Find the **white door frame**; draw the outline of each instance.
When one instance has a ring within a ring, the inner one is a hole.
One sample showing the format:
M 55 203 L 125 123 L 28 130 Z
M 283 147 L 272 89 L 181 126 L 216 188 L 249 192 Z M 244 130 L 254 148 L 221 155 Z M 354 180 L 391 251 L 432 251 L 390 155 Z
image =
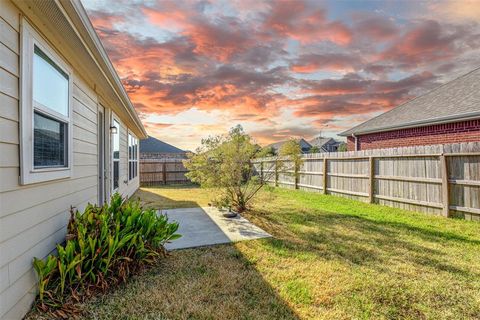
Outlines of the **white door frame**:
M 107 123 L 107 119 L 105 113 L 105 108 L 99 104 L 98 106 L 97 127 L 97 137 L 98 171 L 98 204 L 102 205 L 106 202 L 107 198 L 106 188 L 107 174 L 107 169 L 108 165 L 106 159 L 106 150 Z

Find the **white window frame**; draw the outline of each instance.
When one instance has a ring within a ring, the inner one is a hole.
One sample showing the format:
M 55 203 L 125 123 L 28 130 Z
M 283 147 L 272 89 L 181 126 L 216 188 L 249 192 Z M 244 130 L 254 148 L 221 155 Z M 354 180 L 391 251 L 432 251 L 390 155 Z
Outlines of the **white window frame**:
M 117 122 L 118 124 L 117 132 L 119 144 L 119 155 L 118 160 L 114 159 L 114 144 L 113 140 L 114 138 L 114 134 L 110 133 L 110 143 L 111 147 L 110 151 L 111 167 L 111 184 L 112 194 L 113 194 L 119 191 L 121 183 L 122 183 L 121 178 L 122 177 L 121 172 L 121 135 L 120 137 L 122 124 L 118 117 L 112 112 L 111 115 L 111 123 L 110 127 L 114 126 L 114 123 Z M 118 161 L 119 165 L 118 176 L 118 186 L 116 189 L 114 186 L 114 161 Z
M 128 140 L 127 146 L 128 164 L 128 180 L 129 182 L 137 178 L 138 176 L 138 162 L 139 144 L 139 140 L 129 129 L 127 138 Z M 132 178 L 130 178 L 130 163 L 133 162 L 134 164 L 134 174 Z M 130 138 L 134 138 L 135 144 L 131 145 L 130 142 Z M 130 153 L 130 149 L 131 146 L 137 151 Z
M 72 101 L 73 85 L 73 77 L 72 70 L 66 62 L 61 57 L 35 29 L 24 17 L 21 21 L 20 64 L 20 147 L 20 183 L 24 185 L 60 179 L 65 179 L 71 177 L 73 173 L 73 123 L 72 119 L 73 107 Z M 33 100 L 33 65 L 34 51 L 35 45 L 64 72 L 68 75 L 68 116 L 63 115 L 34 101 Z M 39 110 L 43 114 L 56 120 L 66 123 L 67 128 L 66 133 L 67 134 L 66 145 L 67 150 L 66 155 L 67 159 L 66 166 L 56 167 L 35 168 L 33 159 L 34 155 L 34 145 L 33 141 L 34 127 L 33 116 L 35 110 Z

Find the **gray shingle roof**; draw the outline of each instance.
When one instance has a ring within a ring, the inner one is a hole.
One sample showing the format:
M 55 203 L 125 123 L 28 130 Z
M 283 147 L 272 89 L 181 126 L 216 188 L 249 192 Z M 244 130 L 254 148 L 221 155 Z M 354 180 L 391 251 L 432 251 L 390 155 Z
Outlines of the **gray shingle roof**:
M 315 146 L 319 148 L 321 153 L 322 152 L 330 152 L 334 150 L 331 148 L 338 148 L 338 146 L 342 143 L 334 139 L 326 137 L 319 136 L 307 141 L 313 146 Z
M 429 125 L 471 119 L 480 118 L 480 67 L 470 72 L 436 88 L 393 109 L 339 134 L 342 136 L 348 136 L 354 134 L 362 134 Z
M 295 139 L 299 142 L 302 149 L 303 151 L 308 150 L 312 147 L 307 141 L 302 138 L 300 139 Z M 281 147 L 284 144 L 289 140 L 284 140 L 286 141 L 282 141 L 275 143 L 270 144 L 266 147 L 271 147 L 278 151 Z
M 178 148 L 162 141 L 150 136 L 148 138 L 144 140 L 140 140 L 140 152 L 143 153 L 185 153 L 185 151 Z
M 319 136 L 319 137 L 314 138 L 309 141 L 309 142 L 312 146 L 316 146 L 320 148 L 322 147 L 326 144 L 330 142 L 334 138 L 323 137 Z M 333 142 L 335 142 L 334 140 Z

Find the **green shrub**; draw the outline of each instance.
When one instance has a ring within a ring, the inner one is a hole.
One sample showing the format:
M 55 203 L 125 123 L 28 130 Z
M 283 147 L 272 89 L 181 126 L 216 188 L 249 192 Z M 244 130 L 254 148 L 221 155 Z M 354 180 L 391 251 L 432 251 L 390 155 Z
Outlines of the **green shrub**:
M 33 264 L 38 277 L 38 306 L 43 310 L 53 309 L 61 307 L 73 298 L 78 301 L 80 296 L 85 297 L 97 290 L 105 290 L 112 284 L 125 281 L 131 273 L 165 255 L 164 244 L 168 241 L 176 239 L 181 236 L 175 233 L 178 228 L 178 223 L 169 223 L 166 216 L 157 214 L 156 210 L 152 209 L 145 210 L 140 206 L 138 201 L 126 201 L 118 194 L 114 194 L 111 199 L 110 204 L 106 204 L 102 207 L 89 204 L 83 213 L 71 209 L 71 218 L 68 225 L 68 231 L 65 245 L 57 245 L 57 255 L 50 255 L 44 260 L 34 258 Z

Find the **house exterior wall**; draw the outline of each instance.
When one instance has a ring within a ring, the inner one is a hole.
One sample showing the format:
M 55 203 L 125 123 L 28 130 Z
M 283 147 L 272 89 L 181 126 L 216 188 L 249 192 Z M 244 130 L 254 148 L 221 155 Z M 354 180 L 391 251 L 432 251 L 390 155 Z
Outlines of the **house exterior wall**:
M 423 127 L 411 128 L 391 131 L 361 135 L 357 135 L 359 151 L 360 150 L 401 147 L 411 146 L 440 144 L 466 142 L 480 141 L 480 119 L 444 124 L 432 125 Z M 348 151 L 355 151 L 354 137 L 347 137 L 347 145 Z
M 127 126 L 120 120 L 120 169 L 119 184 L 119 188 L 117 192 L 126 197 L 130 197 L 139 187 L 140 183 L 139 175 L 133 179 L 129 181 L 128 178 L 128 134 L 129 130 Z
M 20 10 L 8 0 L 0 0 L 0 319 L 19 319 L 28 311 L 36 293 L 36 277 L 32 267 L 33 257 L 45 257 L 54 250 L 56 244 L 64 241 L 70 205 L 82 211 L 88 203 L 96 203 L 98 199 L 98 175 L 97 116 L 100 97 L 73 67 L 73 113 L 71 125 L 73 125 L 73 170 L 70 178 L 26 185 L 19 185 L 20 163 L 20 147 L 19 134 L 20 126 L 19 83 L 21 79 L 19 60 L 20 53 Z M 129 197 L 139 186 L 139 177 L 128 183 L 127 160 L 127 129 L 124 125 L 121 131 L 121 175 L 119 192 Z M 110 174 L 110 165 L 107 161 L 107 182 Z M 107 159 L 111 159 L 111 152 L 106 148 Z

